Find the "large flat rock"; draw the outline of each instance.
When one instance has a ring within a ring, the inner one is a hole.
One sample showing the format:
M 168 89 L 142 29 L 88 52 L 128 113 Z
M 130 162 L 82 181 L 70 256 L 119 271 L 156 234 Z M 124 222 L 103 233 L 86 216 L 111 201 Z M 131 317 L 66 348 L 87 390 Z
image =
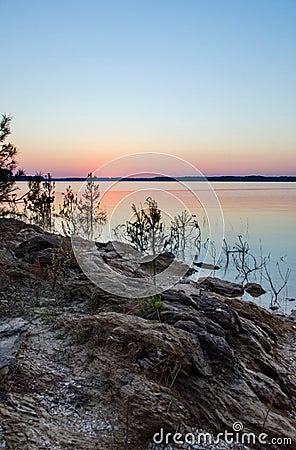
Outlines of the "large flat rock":
M 200 287 L 206 290 L 228 297 L 235 297 L 242 296 L 244 293 L 244 287 L 240 284 L 223 280 L 218 278 L 212 277 L 207 277 L 206 279 L 202 280 L 201 284 L 200 282 Z

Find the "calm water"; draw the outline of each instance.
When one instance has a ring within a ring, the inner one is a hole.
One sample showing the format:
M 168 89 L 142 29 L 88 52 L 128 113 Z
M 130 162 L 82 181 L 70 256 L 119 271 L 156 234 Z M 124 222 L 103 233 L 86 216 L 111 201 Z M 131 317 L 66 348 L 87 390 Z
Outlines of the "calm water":
M 281 267 L 284 273 L 288 267 L 292 269 L 288 284 L 288 289 L 284 290 L 281 297 L 296 297 L 296 282 L 295 278 L 296 260 L 296 183 L 235 183 L 215 182 L 212 186 L 220 203 L 224 219 L 225 229 L 225 238 L 230 245 L 234 245 L 239 233 L 249 243 L 251 251 L 257 256 L 270 254 L 271 263 L 274 279 L 280 281 L 275 264 L 282 258 Z M 207 209 L 217 208 L 217 205 L 208 205 L 202 206 L 195 196 L 199 196 L 205 188 L 204 183 L 192 182 L 185 186 L 180 183 L 132 182 L 122 182 L 114 184 L 103 182 L 99 184 L 103 195 L 101 203 L 108 213 L 109 223 L 103 233 L 103 238 L 108 239 L 110 230 L 118 224 L 124 222 L 131 217 L 130 205 L 134 202 L 138 205 L 146 199 L 149 195 L 156 199 L 166 218 L 180 212 L 185 207 L 195 214 L 206 231 L 208 223 L 207 218 Z M 60 203 L 64 192 L 69 183 L 56 183 L 56 204 Z M 296 307 L 296 302 L 281 301 L 281 310 L 288 311 Z M 255 301 L 267 307 L 271 297 L 266 295 Z M 226 278 L 235 279 L 236 273 L 233 268 L 228 271 Z M 70 183 L 74 191 L 79 191 L 82 183 Z M 216 276 L 223 276 L 223 271 L 219 271 Z M 261 282 L 259 272 L 256 280 Z M 269 285 L 263 280 L 266 289 Z M 21 190 L 25 185 L 21 183 Z M 205 231 L 204 238 L 208 235 Z

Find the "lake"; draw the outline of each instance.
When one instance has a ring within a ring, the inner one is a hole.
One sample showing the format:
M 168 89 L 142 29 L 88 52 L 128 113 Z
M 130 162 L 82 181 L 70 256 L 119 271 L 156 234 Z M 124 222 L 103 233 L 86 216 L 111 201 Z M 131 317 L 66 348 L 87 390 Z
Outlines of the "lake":
M 102 194 L 101 206 L 107 210 L 109 221 L 103 231 L 102 240 L 106 240 L 113 236 L 112 229 L 129 219 L 132 215 L 131 206 L 133 202 L 139 205 L 149 196 L 156 199 L 167 221 L 175 214 L 186 208 L 196 216 L 204 231 L 203 241 L 208 235 L 208 213 L 220 215 L 217 205 L 221 205 L 225 228 L 224 235 L 230 247 L 235 245 L 238 235 L 242 235 L 244 241 L 248 242 L 251 252 L 258 258 L 262 255 L 266 256 L 270 255 L 270 265 L 274 281 L 280 287 L 280 275 L 275 263 L 280 262 L 280 268 L 283 275 L 289 267 L 291 271 L 287 286 L 281 293 L 280 311 L 288 312 L 296 306 L 296 302 L 290 301 L 285 298 L 296 298 L 296 283 L 295 279 L 296 259 L 296 183 L 282 183 L 266 182 L 256 183 L 234 182 L 215 182 L 211 185 L 220 203 L 205 205 L 195 197 L 202 197 L 202 191 L 206 190 L 205 183 L 187 181 L 186 185 L 178 182 L 101 182 L 100 187 Z M 70 183 L 56 182 L 56 204 L 60 203 L 62 199 L 62 193 Z M 256 299 L 256 303 L 268 307 L 270 302 L 270 293 Z M 235 280 L 237 275 L 235 268 L 230 266 L 224 278 Z M 263 278 L 261 269 L 257 274 L 256 280 L 262 283 L 267 291 L 270 290 L 268 282 Z M 78 192 L 83 183 L 77 182 L 71 183 L 74 192 Z M 223 276 L 223 270 L 215 272 L 217 276 Z M 20 183 L 23 192 L 25 183 Z M 223 264 L 223 258 L 218 262 Z

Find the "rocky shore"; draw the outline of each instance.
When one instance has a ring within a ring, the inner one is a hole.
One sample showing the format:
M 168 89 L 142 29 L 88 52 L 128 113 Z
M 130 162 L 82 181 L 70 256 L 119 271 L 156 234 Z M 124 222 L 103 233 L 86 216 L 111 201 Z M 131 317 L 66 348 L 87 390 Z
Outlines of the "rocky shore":
M 216 448 L 296 449 L 296 333 L 295 316 L 279 317 L 259 307 L 254 303 L 241 300 L 242 287 L 213 278 L 198 283 L 185 279 L 159 297 L 157 307 L 153 299 L 134 299 L 114 296 L 93 285 L 82 273 L 74 258 L 69 239 L 46 233 L 39 228 L 13 219 L 0 219 L 0 448 L 18 450 L 57 449 L 94 450 L 140 450 L 158 448 Z M 236 423 L 241 423 L 244 432 L 267 435 L 266 443 L 244 446 L 237 444 L 181 444 L 153 445 L 153 436 L 162 429 L 167 433 L 190 433 L 205 430 L 214 436 L 225 431 L 233 431 Z M 134 267 L 116 254 L 110 243 L 97 246 L 104 260 L 119 270 L 139 277 L 145 268 Z M 285 444 L 279 438 L 290 439 Z

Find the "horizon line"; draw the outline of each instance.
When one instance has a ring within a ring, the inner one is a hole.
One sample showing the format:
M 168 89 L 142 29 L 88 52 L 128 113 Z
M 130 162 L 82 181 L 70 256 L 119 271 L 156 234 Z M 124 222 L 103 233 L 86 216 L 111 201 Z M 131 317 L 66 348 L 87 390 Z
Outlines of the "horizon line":
M 259 175 L 252 174 L 248 175 L 211 175 L 207 176 L 185 175 L 172 176 L 154 175 L 150 177 L 149 176 L 129 177 L 112 176 L 100 177 L 93 177 L 94 180 L 99 181 L 167 181 L 171 181 L 171 182 L 185 179 L 188 181 L 201 181 L 205 180 L 220 181 L 236 181 L 248 179 L 246 180 L 251 181 L 280 181 L 284 180 L 289 181 L 296 181 L 296 175 Z M 82 177 L 78 176 L 62 176 L 58 177 L 51 177 L 52 181 L 83 181 L 87 180 L 87 176 Z M 28 181 L 28 179 L 33 178 L 37 176 L 42 177 L 42 179 L 46 179 L 47 175 L 42 175 L 24 175 L 19 177 L 18 181 Z

